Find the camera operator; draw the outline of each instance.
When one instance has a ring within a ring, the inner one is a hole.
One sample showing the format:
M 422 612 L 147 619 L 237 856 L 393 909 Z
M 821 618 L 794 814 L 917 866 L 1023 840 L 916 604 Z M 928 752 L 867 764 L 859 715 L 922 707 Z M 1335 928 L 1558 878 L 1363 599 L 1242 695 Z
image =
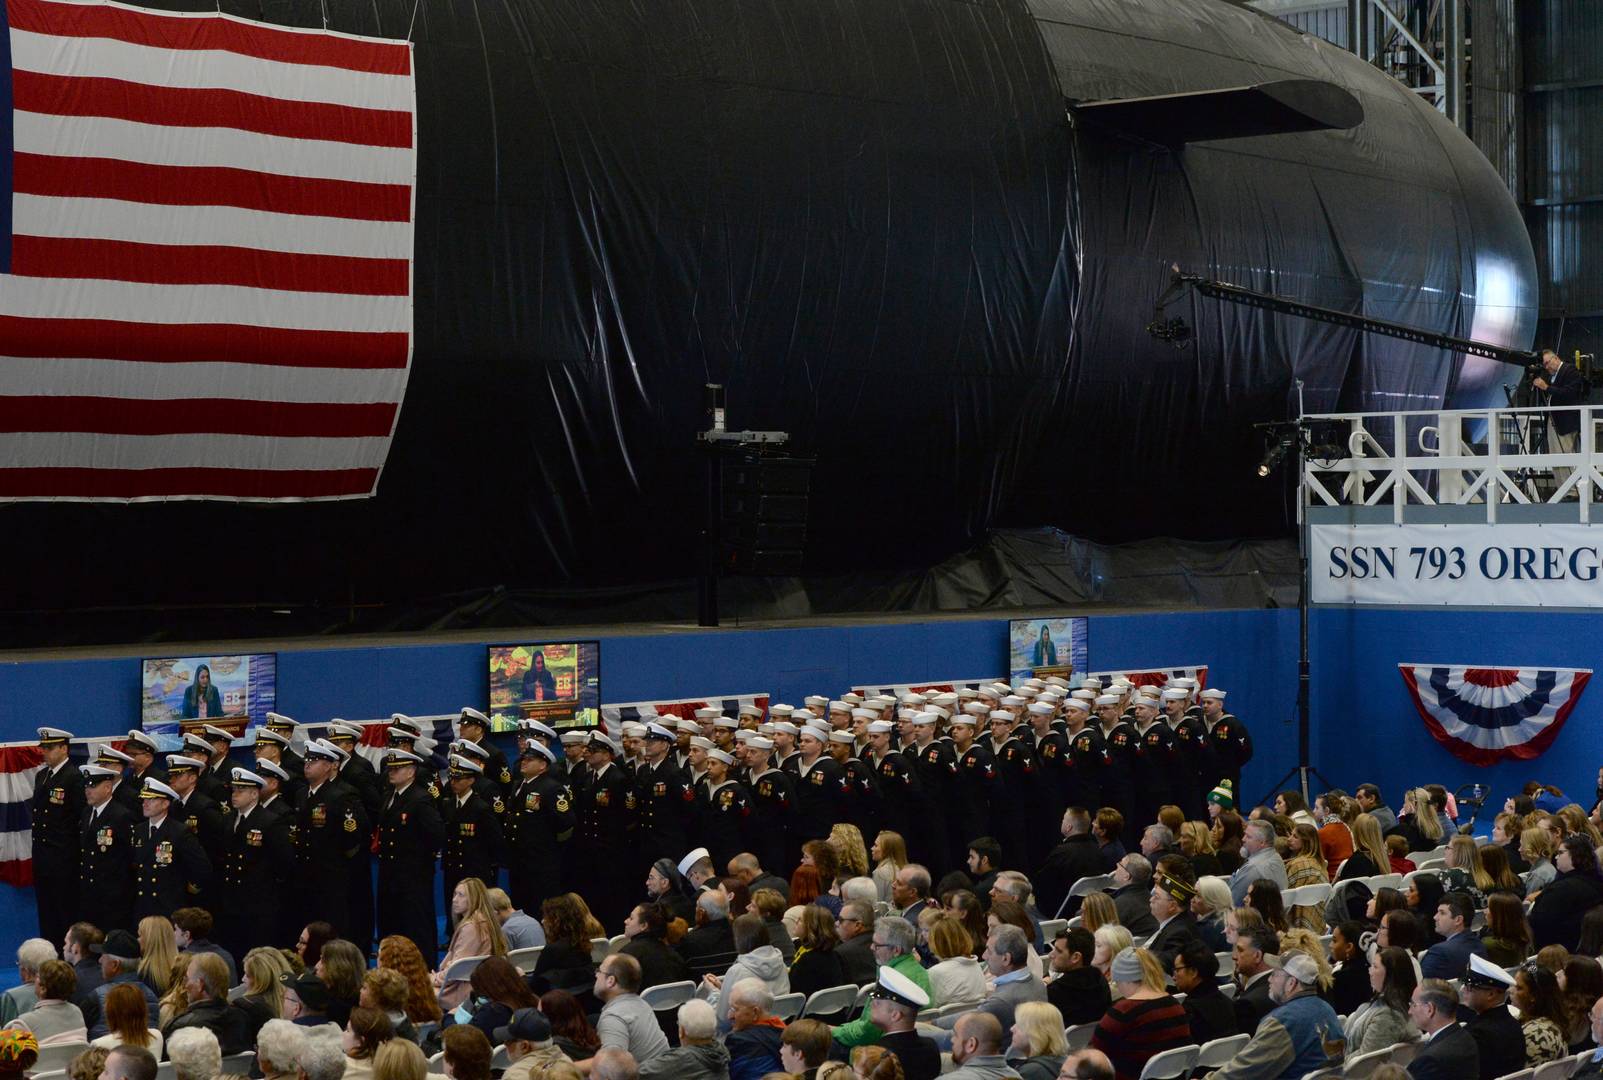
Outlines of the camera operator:
M 1582 378 L 1573 365 L 1565 364 L 1553 349 L 1543 349 L 1540 358 L 1542 373 L 1533 379 L 1532 386 L 1546 394 L 1548 406 L 1556 408 L 1580 406 L 1585 396 L 1585 389 Z M 1551 433 L 1550 452 L 1573 453 L 1577 451 L 1581 416 L 1580 412 L 1563 409 L 1549 414 Z M 1560 485 L 1564 484 L 1572 470 L 1568 468 L 1555 468 L 1555 482 Z

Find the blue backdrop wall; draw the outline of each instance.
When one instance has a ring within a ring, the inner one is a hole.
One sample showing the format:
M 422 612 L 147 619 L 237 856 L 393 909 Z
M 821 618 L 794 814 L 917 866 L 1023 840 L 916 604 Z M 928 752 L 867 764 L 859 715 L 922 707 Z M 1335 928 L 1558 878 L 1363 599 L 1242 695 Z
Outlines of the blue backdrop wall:
M 1313 763 L 1332 784 L 1350 789 L 1363 779 L 1378 783 L 1395 806 L 1403 786 L 1435 781 L 1454 788 L 1478 779 L 1491 785 L 1496 803 L 1527 779 L 1538 776 L 1590 804 L 1598 765 L 1603 691 L 1588 691 L 1550 752 L 1537 761 L 1477 770 L 1446 753 L 1425 731 L 1397 673 L 1398 661 L 1590 667 L 1603 631 L 1603 616 L 1579 614 L 1318 609 L 1313 612 Z M 1005 620 L 960 619 L 915 623 L 602 636 L 602 700 L 613 702 L 766 691 L 793 704 L 809 693 L 837 694 L 852 684 L 890 684 L 996 675 L 1007 669 Z M 1230 691 L 1229 706 L 1251 726 L 1257 752 L 1244 777 L 1245 795 L 1257 801 L 1296 763 L 1297 616 L 1295 610 L 1255 610 L 1090 617 L 1089 664 L 1096 669 L 1208 664 L 1211 682 Z M 310 647 L 279 651 L 279 710 L 304 721 L 446 712 L 486 701 L 486 642 L 352 648 Z M 29 739 L 38 724 L 58 724 L 85 736 L 120 733 L 138 721 L 140 664 L 136 657 L 0 664 L 0 740 Z M 32 892 L 0 886 L 0 963 L 35 929 Z

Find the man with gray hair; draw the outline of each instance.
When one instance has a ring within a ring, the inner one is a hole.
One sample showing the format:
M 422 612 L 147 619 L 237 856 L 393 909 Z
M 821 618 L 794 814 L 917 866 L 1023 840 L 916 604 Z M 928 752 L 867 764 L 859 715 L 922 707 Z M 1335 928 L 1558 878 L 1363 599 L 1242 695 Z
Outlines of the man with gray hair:
M 1140 846 L 1141 854 L 1151 862 L 1155 862 L 1164 855 L 1177 852 L 1174 834 L 1166 825 L 1159 823 L 1147 826 L 1142 834 Z
M 696 904 L 696 917 L 698 925 L 681 939 L 675 947 L 689 967 L 692 980 L 708 974 L 723 971 L 735 960 L 736 953 L 732 927 L 729 918 L 729 896 L 720 888 L 709 888 L 699 894 Z
M 862 901 L 871 905 L 878 900 L 878 887 L 871 877 L 860 876 L 848 879 L 841 887 L 841 896 L 843 901 Z
M 1138 853 L 1129 853 L 1119 860 L 1112 874 L 1115 884 L 1112 895 L 1120 924 L 1130 931 L 1133 938 L 1141 939 L 1157 931 L 1157 924 L 1149 909 L 1149 897 L 1152 869 L 1150 861 Z
M 872 948 L 876 964 L 881 968 L 890 968 L 914 982 L 925 995 L 931 995 L 931 986 L 926 969 L 921 965 L 916 954 L 917 932 L 913 925 L 904 918 L 890 916 L 876 920 L 872 932 Z M 847 1049 L 878 1042 L 883 1032 L 873 1021 L 870 1006 L 866 1004 L 858 1018 L 836 1027 L 833 1032 L 835 1041 Z
M 304 1041 L 298 1060 L 300 1080 L 342 1080 L 347 1060 L 344 1052 L 340 1028 L 332 1023 L 311 1026 L 302 1026 Z M 215 1070 L 204 1079 L 208 1080 L 216 1075 Z
M 177 1030 L 166 1043 L 167 1057 L 173 1065 L 177 1080 L 214 1080 L 221 1070 L 221 1049 L 216 1036 L 208 1029 L 191 1027 Z M 309 1080 L 321 1080 L 314 1077 Z
M 305 1046 L 305 1029 L 289 1020 L 275 1018 L 265 1022 L 257 1035 L 256 1050 L 257 1064 L 263 1075 L 263 1080 L 292 1080 L 298 1073 L 300 1056 Z
M 1288 888 L 1288 879 L 1284 863 L 1275 849 L 1275 832 L 1272 824 L 1262 819 L 1253 819 L 1246 822 L 1241 852 L 1245 862 L 1231 875 L 1230 885 L 1234 906 L 1244 906 L 1248 889 L 1254 880 L 1263 879 L 1271 881 L 1283 891 Z
M 768 1073 L 782 1070 L 782 1032 L 785 1025 L 770 1013 L 773 997 L 764 983 L 757 978 L 747 978 L 733 984 L 729 991 L 731 1029 L 724 1042 L 729 1054 L 729 1080 L 756 1080 Z
M 916 926 L 919 914 L 930 904 L 931 876 L 929 870 L 920 864 L 908 863 L 896 872 L 890 891 L 891 905 L 898 910 L 900 917 Z
M 774 997 L 791 992 L 788 970 L 778 949 L 769 942 L 767 926 L 760 915 L 746 914 L 736 919 L 733 925 L 737 958 L 724 975 L 704 975 L 698 994 L 714 1006 L 720 1033 L 727 1033 L 729 1029 L 729 1002 L 719 989 L 751 977 L 760 980 Z
M 42 938 L 31 938 L 24 941 L 17 951 L 16 955 L 21 985 L 6 990 L 0 997 L 0 1025 L 6 1024 L 33 1008 L 38 1001 L 34 983 L 40 968 L 46 961 L 58 958 L 56 947 L 50 942 Z
M 679 1046 L 660 1055 L 638 1068 L 639 1080 L 727 1080 L 730 1061 L 729 1051 L 717 1041 L 717 1018 L 711 1005 L 699 999 L 691 999 L 680 1006 L 677 1015 Z
M 87 1031 L 90 1041 L 108 1034 L 109 1030 L 105 1022 L 105 997 L 114 986 L 126 983 L 138 988 L 146 1000 L 149 1025 L 153 1028 L 158 1027 L 160 1014 L 159 1002 L 153 990 L 139 978 L 138 965 L 142 950 L 135 936 L 126 930 L 112 930 L 99 945 L 92 946 L 100 955 L 100 966 L 103 982 L 94 991 L 97 1018 Z
M 122 1044 L 111 1050 L 105 1061 L 98 1080 L 156 1080 L 158 1065 L 153 1054 L 145 1048 Z
M 1003 1053 L 1004 1049 L 1003 1037 L 1004 1027 L 995 1016 L 983 1011 L 962 1014 L 957 1018 L 953 1033 L 951 1051 L 953 1063 L 958 1067 L 946 1075 L 951 1080 L 1016 1080 L 1021 1075 L 1008 1065 Z
M 990 994 L 976 1007 L 977 1011 L 995 1017 L 1002 1031 L 1011 1031 L 1017 1005 L 1027 1002 L 1046 1002 L 1048 997 L 1045 984 L 1029 971 L 1030 942 L 1023 930 L 1010 924 L 1000 924 L 989 934 L 983 956 L 987 979 L 993 985 Z M 937 1019 L 935 1026 L 947 1032 L 954 1031 L 959 1020 L 974 1013 L 964 1013 Z M 944 1044 L 948 1040 L 938 1035 L 936 1040 Z M 954 1039 L 951 1044 L 955 1052 L 956 1043 Z
M 844 981 L 860 986 L 873 981 L 877 967 L 872 948 L 872 932 L 876 922 L 873 901 L 853 900 L 844 903 L 836 920 L 836 929 L 840 942 L 834 951 L 841 964 Z
M 1034 902 L 1034 890 L 1029 877 L 1019 870 L 1004 870 L 999 872 L 989 894 L 992 904 L 1000 900 L 1011 900 L 1023 907 L 1033 926 L 1033 943 L 1038 953 L 1046 951 L 1047 946 L 1040 928 L 1042 917 Z

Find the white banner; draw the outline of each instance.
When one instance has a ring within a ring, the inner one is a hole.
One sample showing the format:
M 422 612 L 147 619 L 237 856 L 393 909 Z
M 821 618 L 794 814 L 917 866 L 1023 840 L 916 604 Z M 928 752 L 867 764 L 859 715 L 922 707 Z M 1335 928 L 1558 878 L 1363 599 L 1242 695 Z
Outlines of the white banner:
M 1311 598 L 1313 603 L 1430 606 L 1499 606 L 1603 608 L 1603 533 L 1597 527 L 1579 524 L 1421 525 L 1310 525 Z

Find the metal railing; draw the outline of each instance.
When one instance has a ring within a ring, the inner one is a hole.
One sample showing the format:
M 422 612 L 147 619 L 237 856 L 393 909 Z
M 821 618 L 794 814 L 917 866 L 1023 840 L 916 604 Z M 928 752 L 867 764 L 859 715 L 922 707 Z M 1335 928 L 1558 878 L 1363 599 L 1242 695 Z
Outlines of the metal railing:
M 1318 515 L 1320 507 L 1391 507 L 1390 519 L 1398 525 L 1417 518 L 1418 508 L 1477 507 L 1474 519 L 1495 525 L 1511 506 L 1554 508 L 1540 520 L 1591 523 L 1596 492 L 1603 489 L 1603 457 L 1599 456 L 1598 422 L 1603 419 L 1603 407 L 1569 407 L 1308 415 L 1312 444 L 1305 457 L 1301 488 L 1303 508 Z M 1579 434 L 1574 452 L 1560 452 L 1549 420 L 1561 414 L 1578 414 Z

